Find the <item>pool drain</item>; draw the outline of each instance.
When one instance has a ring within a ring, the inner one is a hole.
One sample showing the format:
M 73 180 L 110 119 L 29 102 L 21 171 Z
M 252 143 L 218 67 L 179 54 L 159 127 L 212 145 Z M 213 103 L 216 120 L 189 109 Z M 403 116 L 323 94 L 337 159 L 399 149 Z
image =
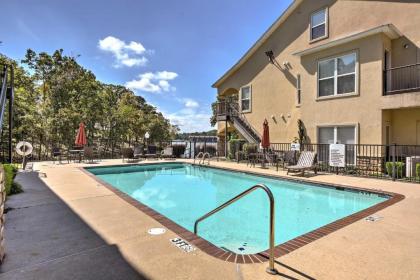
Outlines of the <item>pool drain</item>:
M 373 215 L 371 216 L 370 216 L 364 219 L 367 221 L 370 222 L 375 222 L 380 220 L 384 217 L 376 216 L 378 215 Z
M 162 228 L 152 228 L 148 230 L 148 233 L 151 235 L 160 235 L 165 233 L 166 231 L 166 229 Z

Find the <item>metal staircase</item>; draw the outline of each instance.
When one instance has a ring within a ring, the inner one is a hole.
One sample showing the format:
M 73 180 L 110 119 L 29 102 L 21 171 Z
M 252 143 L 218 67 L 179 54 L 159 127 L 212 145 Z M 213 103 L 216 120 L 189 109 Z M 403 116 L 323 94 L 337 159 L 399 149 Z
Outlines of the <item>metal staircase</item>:
M 225 102 L 221 102 L 217 104 L 217 114 L 218 120 L 226 120 L 233 124 L 235 128 L 248 142 L 257 144 L 261 142 L 261 138 L 260 135 L 246 119 L 240 111 L 238 103 Z

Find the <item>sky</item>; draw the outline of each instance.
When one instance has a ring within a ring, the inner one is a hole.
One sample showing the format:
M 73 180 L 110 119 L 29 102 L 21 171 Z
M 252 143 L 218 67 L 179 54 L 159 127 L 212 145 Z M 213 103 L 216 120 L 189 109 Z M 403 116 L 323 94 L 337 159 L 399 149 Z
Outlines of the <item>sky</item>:
M 50 52 L 62 48 L 67 55 L 80 55 L 78 62 L 86 68 L 94 72 L 98 80 L 103 82 L 124 85 L 143 97 L 160 111 L 184 132 L 206 131 L 210 129 L 211 104 L 216 98 L 217 91 L 210 86 L 221 76 L 249 49 L 290 4 L 292 0 L 210 0 L 206 1 L 200 0 L 105 0 L 24 0 L 14 1 L 0 0 L 3 14 L 0 18 L 0 53 L 17 60 L 23 59 L 26 49 L 30 48 L 37 52 Z

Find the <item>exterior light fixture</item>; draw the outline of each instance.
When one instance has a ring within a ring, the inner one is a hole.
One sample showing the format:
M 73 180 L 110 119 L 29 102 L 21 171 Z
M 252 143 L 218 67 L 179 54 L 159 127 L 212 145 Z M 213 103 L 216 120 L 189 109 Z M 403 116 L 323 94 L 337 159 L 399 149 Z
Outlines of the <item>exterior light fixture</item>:
M 404 49 L 408 49 L 409 47 L 409 43 L 408 45 L 407 43 L 403 45 Z
M 270 51 L 266 51 L 265 53 L 268 58 L 269 58 L 269 62 L 272 64 L 276 63 L 275 62 L 274 54 L 272 50 L 268 50 Z

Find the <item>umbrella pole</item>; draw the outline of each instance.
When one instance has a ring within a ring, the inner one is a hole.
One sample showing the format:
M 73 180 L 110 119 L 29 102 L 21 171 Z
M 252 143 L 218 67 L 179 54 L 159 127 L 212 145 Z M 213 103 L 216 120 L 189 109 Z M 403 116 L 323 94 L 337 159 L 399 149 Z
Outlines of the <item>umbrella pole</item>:
M 266 169 L 266 161 L 265 163 L 266 159 L 266 148 L 263 148 L 263 152 L 262 167 L 264 169 Z

